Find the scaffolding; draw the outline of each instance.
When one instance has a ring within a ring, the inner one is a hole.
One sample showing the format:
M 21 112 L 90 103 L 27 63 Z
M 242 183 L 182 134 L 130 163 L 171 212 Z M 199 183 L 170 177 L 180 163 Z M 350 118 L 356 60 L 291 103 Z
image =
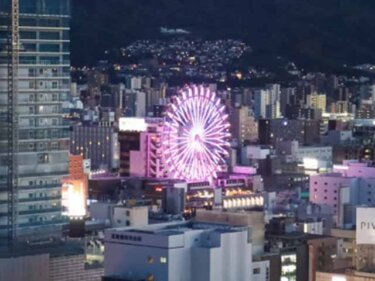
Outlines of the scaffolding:
M 20 43 L 19 36 L 19 0 L 9 0 L 10 2 L 9 20 L 8 31 L 8 42 L 7 55 L 8 61 L 7 65 L 8 69 L 7 84 L 8 91 L 7 102 L 7 178 L 8 206 L 8 239 L 14 241 L 17 236 L 17 220 L 18 186 L 17 163 L 18 141 L 18 119 L 17 110 L 18 78 L 19 56 Z

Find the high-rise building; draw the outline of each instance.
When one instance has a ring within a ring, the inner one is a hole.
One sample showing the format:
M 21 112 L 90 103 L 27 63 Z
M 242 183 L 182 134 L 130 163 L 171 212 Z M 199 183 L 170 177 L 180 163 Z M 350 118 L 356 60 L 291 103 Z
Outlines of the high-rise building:
M 289 140 L 297 140 L 301 144 L 306 145 L 310 145 L 319 142 L 319 120 L 299 120 L 277 119 L 261 119 L 258 124 L 259 144 L 273 145 L 277 143 L 277 142 Z
M 258 137 L 258 124 L 254 117 L 250 109 L 246 106 L 242 106 L 234 109 L 232 113 L 230 118 L 231 126 L 231 131 L 232 135 L 239 145 L 241 145 L 245 142 L 255 142 Z
M 129 117 L 145 117 L 146 115 L 146 96 L 145 92 L 141 91 L 133 91 L 127 90 L 124 95 L 123 104 L 124 104 L 123 111 L 123 115 Z
M 311 95 L 307 95 L 307 100 L 306 104 L 307 106 L 315 109 L 319 109 L 324 113 L 326 110 L 326 95 L 322 94 L 320 94 L 320 95 L 315 93 Z
M 123 176 L 137 176 L 157 178 L 162 178 L 166 176 L 166 170 L 164 166 L 164 159 L 162 151 L 161 134 L 163 133 L 164 125 L 162 118 L 149 118 L 145 119 L 141 118 L 120 118 L 119 132 L 120 154 L 120 174 Z
M 86 159 L 90 159 L 92 169 L 103 169 L 110 170 L 119 168 L 119 155 L 118 134 L 113 126 L 101 125 L 84 126 L 78 125 L 72 127 L 72 131 L 70 147 L 70 152 L 74 155 L 82 155 Z
M 39 238 L 45 235 L 49 236 L 53 233 L 58 233 L 62 223 L 61 208 L 61 177 L 68 174 L 69 138 L 69 129 L 63 118 L 62 110 L 63 102 L 68 99 L 70 88 L 69 34 L 70 0 L 56 0 L 52 1 L 38 0 L 27 0 L 19 1 L 19 48 L 12 57 L 9 52 L 8 29 L 10 24 L 9 15 L 11 0 L 0 0 L 0 104 L 1 118 L 0 153 L 0 237 L 8 236 L 27 237 L 34 235 Z M 11 131 L 17 136 L 11 146 L 5 130 L 10 120 L 16 120 Z M 9 111 L 8 96 L 12 88 L 16 94 L 13 109 Z M 14 180 L 9 181 L 5 175 L 9 174 L 11 166 L 15 167 Z M 13 78 L 15 88 L 9 86 L 9 78 Z M 10 159 L 15 159 L 16 165 L 10 165 Z M 14 112 L 13 118 L 9 119 L 9 112 Z
M 254 114 L 257 119 L 264 118 L 278 118 L 281 116 L 280 109 L 280 85 L 276 84 L 267 85 L 266 89 L 263 89 L 255 91 L 254 102 L 255 102 L 254 107 Z

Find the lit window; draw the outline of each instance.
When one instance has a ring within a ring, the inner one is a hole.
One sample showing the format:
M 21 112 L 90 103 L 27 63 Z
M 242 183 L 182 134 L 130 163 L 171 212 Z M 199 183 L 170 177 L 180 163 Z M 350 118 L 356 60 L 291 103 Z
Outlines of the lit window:
M 165 257 L 160 257 L 160 263 L 167 263 L 167 258 Z

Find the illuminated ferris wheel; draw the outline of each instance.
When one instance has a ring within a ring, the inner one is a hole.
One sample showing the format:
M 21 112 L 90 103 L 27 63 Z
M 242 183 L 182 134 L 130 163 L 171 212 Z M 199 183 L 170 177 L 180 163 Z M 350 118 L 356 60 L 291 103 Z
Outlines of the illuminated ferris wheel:
M 221 103 L 220 99 L 208 88 L 201 86 L 193 86 L 182 89 L 178 95 L 173 98 L 166 112 L 166 125 L 163 143 L 164 153 L 166 166 L 172 178 L 194 181 L 206 180 L 210 181 L 216 177 L 218 172 L 222 171 L 225 166 L 225 157 L 228 156 L 229 138 L 230 138 L 228 116 L 225 112 L 225 108 Z

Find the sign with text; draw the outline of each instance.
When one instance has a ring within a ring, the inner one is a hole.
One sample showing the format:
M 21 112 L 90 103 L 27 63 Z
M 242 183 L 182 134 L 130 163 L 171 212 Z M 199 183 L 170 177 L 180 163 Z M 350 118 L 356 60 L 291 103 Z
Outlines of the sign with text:
M 357 244 L 371 244 L 375 245 L 375 208 L 359 207 L 358 206 L 356 213 L 356 240 Z

